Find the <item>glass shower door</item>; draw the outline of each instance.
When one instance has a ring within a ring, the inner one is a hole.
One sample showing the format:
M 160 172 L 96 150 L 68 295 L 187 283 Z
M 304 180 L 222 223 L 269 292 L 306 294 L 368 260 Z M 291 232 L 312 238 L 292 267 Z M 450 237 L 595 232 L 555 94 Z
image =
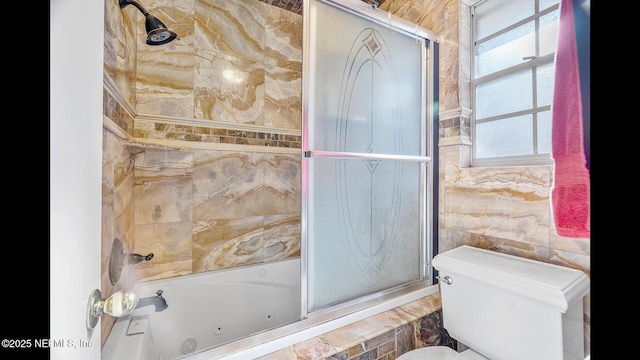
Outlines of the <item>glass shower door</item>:
M 309 312 L 402 286 L 425 278 L 427 198 L 426 193 L 428 155 L 426 103 L 426 40 L 371 20 L 339 6 L 332 1 L 310 0 L 305 3 L 306 18 L 305 37 L 308 60 L 305 64 L 303 123 L 303 262 L 306 269 L 306 307 Z

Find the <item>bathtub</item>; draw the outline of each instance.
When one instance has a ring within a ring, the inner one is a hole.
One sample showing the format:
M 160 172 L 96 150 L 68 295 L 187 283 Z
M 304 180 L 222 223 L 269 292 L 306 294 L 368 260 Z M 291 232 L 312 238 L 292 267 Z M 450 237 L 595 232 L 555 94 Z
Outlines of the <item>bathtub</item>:
M 255 334 L 298 321 L 300 317 L 300 258 L 275 262 L 146 282 L 138 284 L 132 289 L 140 298 L 154 296 L 159 289 L 169 306 L 163 311 L 155 312 L 153 305 L 138 308 L 128 315 L 117 319 L 102 349 L 101 356 L 102 360 L 141 359 L 174 359 L 183 357 Z

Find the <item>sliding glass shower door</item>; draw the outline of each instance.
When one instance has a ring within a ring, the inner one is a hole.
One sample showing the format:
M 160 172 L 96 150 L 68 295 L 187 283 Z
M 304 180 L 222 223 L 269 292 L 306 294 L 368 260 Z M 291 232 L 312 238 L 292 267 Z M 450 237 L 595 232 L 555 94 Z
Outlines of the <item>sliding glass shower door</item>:
M 429 142 L 431 114 L 429 85 L 429 40 L 369 17 L 338 1 L 306 0 L 305 5 L 305 55 L 303 61 L 303 194 L 302 225 L 304 290 L 307 311 L 311 312 L 420 281 L 428 275 L 425 266 L 430 240 L 428 225 L 431 196 L 429 189 L 431 171 L 429 167 L 431 146 Z

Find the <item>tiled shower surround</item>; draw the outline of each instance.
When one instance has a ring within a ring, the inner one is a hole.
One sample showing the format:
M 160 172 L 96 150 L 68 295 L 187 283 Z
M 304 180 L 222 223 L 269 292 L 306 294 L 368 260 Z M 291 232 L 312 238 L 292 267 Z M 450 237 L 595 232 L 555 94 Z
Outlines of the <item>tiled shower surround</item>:
M 104 115 L 125 131 L 133 133 L 134 137 L 143 139 L 164 140 L 171 140 L 217 144 L 229 144 L 246 145 L 262 147 L 276 147 L 300 149 L 302 141 L 300 134 L 291 134 L 271 131 L 230 129 L 223 126 L 213 126 L 209 124 L 176 124 L 172 122 L 164 122 L 157 120 L 143 122 L 139 121 L 137 130 L 133 126 L 133 117 L 109 93 L 105 93 L 103 103 Z
M 102 294 L 108 294 L 139 282 L 300 256 L 300 201 L 302 81 L 302 19 L 298 5 L 290 1 L 226 0 L 143 0 L 139 3 L 181 37 L 165 46 L 144 45 L 144 20 L 136 8 L 120 9 L 116 0 L 105 0 L 104 101 L 102 244 Z M 470 168 L 470 99 L 469 78 L 468 9 L 459 0 L 385 0 L 378 8 L 437 33 L 440 46 L 439 102 L 438 239 L 440 252 L 465 244 L 580 269 L 590 275 L 590 239 L 572 239 L 555 236 L 550 207 L 553 166 Z M 441 344 L 454 346 L 442 328 L 438 293 L 409 304 L 268 355 L 263 359 L 392 359 L 411 348 Z M 120 238 L 128 251 L 142 254 L 155 253 L 152 261 L 128 267 L 116 285 L 109 281 L 107 268 L 113 239 Z M 590 329 L 589 296 L 585 302 L 585 347 L 589 349 Z M 109 334 L 115 318 L 102 317 L 102 343 Z

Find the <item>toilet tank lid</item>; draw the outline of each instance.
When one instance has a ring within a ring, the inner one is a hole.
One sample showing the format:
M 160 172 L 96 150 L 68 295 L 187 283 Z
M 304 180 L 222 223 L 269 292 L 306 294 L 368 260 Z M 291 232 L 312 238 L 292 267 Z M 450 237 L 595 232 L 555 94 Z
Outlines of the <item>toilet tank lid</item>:
M 433 267 L 442 272 L 456 274 L 505 290 L 510 291 L 557 308 L 562 312 L 566 311 L 571 303 L 577 299 L 581 299 L 589 292 L 590 280 L 582 271 L 575 269 L 474 247 L 464 245 L 434 256 Z

